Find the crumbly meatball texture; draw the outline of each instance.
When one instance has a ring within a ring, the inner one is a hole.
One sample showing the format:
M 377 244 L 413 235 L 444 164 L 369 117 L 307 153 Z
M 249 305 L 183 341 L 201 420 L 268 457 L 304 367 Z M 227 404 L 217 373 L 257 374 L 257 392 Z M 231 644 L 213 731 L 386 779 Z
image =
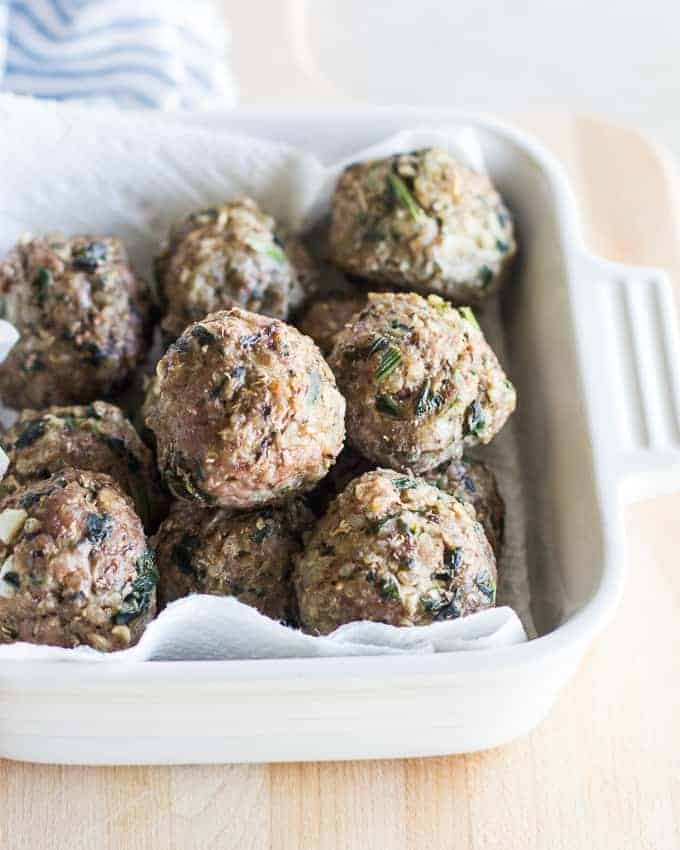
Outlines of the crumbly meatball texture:
M 160 470 L 171 491 L 179 498 L 208 505 L 243 509 L 281 500 L 290 495 L 311 489 L 326 473 L 343 445 L 345 402 L 338 390 L 332 373 L 312 340 L 280 321 L 235 308 L 207 316 L 203 321 L 189 326 L 161 359 L 145 405 L 147 426 L 155 433 Z
M 157 274 L 166 312 L 162 327 L 167 337 L 174 339 L 192 322 L 202 319 L 206 314 L 235 306 L 285 320 L 291 311 L 300 306 L 316 275 L 315 264 L 299 240 L 277 233 L 274 219 L 262 212 L 256 202 L 249 198 L 240 198 L 217 207 L 193 213 L 175 228 L 156 263 Z
M 435 621 L 463 616 L 494 605 L 496 590 L 496 565 L 492 550 L 481 525 L 474 519 L 474 512 L 451 496 L 419 479 L 388 470 L 377 470 L 365 474 L 351 482 L 318 523 L 296 565 L 294 576 L 302 627 L 310 633 L 327 634 L 342 624 L 358 620 L 371 620 L 400 626 L 421 625 Z
M 498 289 L 504 272 L 516 250 L 511 216 L 488 177 L 466 168 L 442 149 L 432 148 L 351 165 L 341 174 L 332 201 L 332 217 L 329 238 L 331 260 L 346 272 L 375 281 L 428 293 L 437 293 L 458 304 L 476 303 Z
M 293 556 L 302 551 L 302 534 L 313 523 L 313 516 L 300 500 L 293 499 L 278 507 L 269 506 L 248 512 L 235 512 L 223 509 L 206 509 L 199 506 L 176 503 L 154 539 L 159 575 L 159 595 L 163 605 L 192 593 L 233 596 L 271 618 L 289 623 L 294 621 L 296 609 L 291 578 Z
M 347 430 L 349 439 L 359 452 L 376 463 L 392 468 L 424 472 L 453 457 L 460 457 L 465 447 L 487 443 L 496 435 L 515 408 L 516 394 L 468 308 L 455 309 L 437 296 L 422 297 L 413 293 L 403 294 L 371 293 L 367 307 L 353 318 L 337 336 L 329 361 L 341 391 L 347 400 Z
M 313 339 L 324 355 L 329 354 L 333 347 L 336 335 L 355 314 L 363 309 L 368 301 L 366 295 L 358 294 L 338 294 L 317 298 L 308 308 L 297 323 L 299 330 Z
M 480 461 L 466 458 L 447 462 L 424 474 L 423 479 L 436 486 L 463 502 L 474 507 L 477 521 L 482 525 L 498 560 L 503 540 L 505 516 L 505 504 L 499 492 L 495 476 L 489 467 Z
M 119 408 L 106 402 L 98 401 L 86 406 L 50 407 L 41 411 L 24 410 L 17 421 L 2 437 L 0 443 L 9 457 L 9 466 L 0 486 L 0 495 L 4 496 L 37 481 L 44 480 L 66 466 L 110 475 L 126 494 L 132 497 L 138 514 L 148 531 L 155 528 L 165 512 L 167 500 L 162 491 L 154 458 Z
M 147 350 L 151 312 L 150 292 L 145 282 L 136 276 L 129 265 L 125 249 L 116 237 L 77 236 L 70 239 L 59 235 L 21 240 L 0 265 L 0 312 L 20 332 L 20 339 L 0 366 L 0 396 L 4 404 L 15 409 L 44 407 L 55 404 L 86 403 L 109 395 L 126 383 Z
M 136 643 L 155 612 L 155 589 L 157 575 L 152 554 L 147 548 L 143 528 L 128 499 L 109 476 L 67 468 L 46 480 L 5 497 L 0 506 L 0 643 L 21 641 L 67 647 L 86 644 L 103 651 L 123 649 Z

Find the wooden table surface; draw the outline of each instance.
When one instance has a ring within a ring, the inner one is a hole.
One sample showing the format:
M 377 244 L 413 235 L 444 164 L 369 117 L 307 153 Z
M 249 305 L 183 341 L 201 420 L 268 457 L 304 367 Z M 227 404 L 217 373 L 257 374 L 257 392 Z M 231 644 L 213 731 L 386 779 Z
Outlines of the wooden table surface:
M 671 850 L 680 846 L 680 605 L 680 499 L 679 495 L 642 503 L 626 510 L 626 530 L 630 572 L 624 600 L 613 624 L 597 642 L 546 721 L 527 738 L 502 748 L 473 756 L 357 763 L 147 768 L 90 768 L 56 767 L 0 762 L 0 850 L 184 850 L 272 848 L 278 850 L 407 850 L 465 848 L 472 850 Z M 665 266 L 680 282 L 680 183 L 669 158 L 636 133 L 585 119 L 554 116 L 515 120 L 550 146 L 565 161 L 580 199 L 589 245 L 602 255 L 622 261 Z

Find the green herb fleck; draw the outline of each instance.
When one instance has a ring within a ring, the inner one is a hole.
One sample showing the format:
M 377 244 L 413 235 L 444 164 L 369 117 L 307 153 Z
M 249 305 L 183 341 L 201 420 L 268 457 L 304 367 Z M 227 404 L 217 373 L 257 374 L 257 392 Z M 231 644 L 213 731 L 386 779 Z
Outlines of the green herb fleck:
M 407 477 L 402 477 L 404 478 L 393 479 L 392 484 L 395 489 L 400 490 L 414 489 L 417 485 L 417 481 L 413 478 Z
M 120 611 L 111 618 L 115 625 L 126 625 L 147 611 L 158 580 L 158 576 L 152 551 L 148 549 L 137 561 L 137 576 L 132 584 L 130 593 L 125 596 Z
M 286 260 L 286 256 L 283 250 L 277 244 L 253 238 L 246 240 L 248 245 L 256 252 L 267 256 L 278 263 L 284 263 Z
M 239 342 L 242 346 L 246 347 L 250 347 L 255 345 L 261 338 L 261 333 L 257 332 L 249 335 L 244 335 L 239 338 Z
M 402 418 L 402 413 L 401 409 L 395 400 L 389 395 L 384 394 L 376 396 L 375 407 L 381 413 L 392 418 Z
M 473 312 L 470 307 L 465 306 L 457 309 L 463 318 L 473 325 L 478 329 L 480 329 L 480 326 Z
M 380 518 L 374 521 L 373 526 L 375 533 L 379 532 L 389 521 L 393 520 L 398 516 L 395 514 L 391 514 Z
M 365 351 L 366 356 L 371 356 L 375 353 L 382 350 L 388 346 L 389 342 L 385 337 L 381 336 L 376 338 L 373 342 Z
M 33 492 L 28 491 L 20 500 L 20 504 L 23 509 L 28 510 L 35 504 L 40 501 L 41 497 L 40 494 Z
M 113 521 L 109 514 L 105 513 L 88 513 L 86 519 L 86 538 L 92 543 L 96 545 L 102 542 L 108 537 L 113 528 Z
M 401 177 L 391 172 L 388 177 L 391 189 L 395 196 L 408 211 L 412 218 L 417 222 L 423 214 L 423 210 L 415 200 Z
M 501 253 L 505 253 L 508 251 L 509 247 L 508 243 L 504 242 L 503 240 L 497 239 L 496 242 L 496 246 L 497 250 Z
M 15 449 L 21 449 L 26 448 L 42 437 L 46 433 L 47 422 L 43 419 L 34 419 L 25 425 L 15 443 Z
M 374 378 L 378 382 L 382 381 L 388 377 L 400 363 L 402 359 L 401 351 L 391 345 L 382 356 L 380 364 L 375 372 Z
M 496 595 L 496 585 L 489 573 L 481 573 L 476 576 L 475 580 L 475 584 L 479 590 L 487 599 L 492 605 L 495 601 Z
M 479 276 L 481 281 L 484 288 L 490 284 L 493 279 L 493 272 L 487 265 L 482 265 L 479 270 Z
M 201 346 L 209 346 L 217 341 L 217 337 L 202 325 L 199 324 L 192 328 L 191 333 L 192 337 L 196 339 Z
M 107 257 L 107 249 L 106 244 L 100 241 L 93 241 L 75 252 L 72 258 L 72 264 L 75 269 L 85 271 L 92 272 L 96 270 L 100 263 L 104 262 Z
M 52 276 L 51 271 L 44 267 L 40 267 L 33 281 L 33 285 L 36 291 L 36 295 L 37 301 L 40 306 L 44 305 L 47 299 L 52 280 Z
M 429 378 L 425 383 L 416 400 L 415 411 L 417 417 L 428 415 L 437 411 L 443 403 L 443 398 L 440 394 L 432 390 Z
M 443 560 L 445 567 L 453 573 L 457 572 L 460 568 L 462 564 L 462 549 L 458 547 L 453 548 L 445 547 Z
M 380 586 L 380 594 L 384 600 L 389 600 L 398 601 L 400 596 L 398 583 L 394 577 L 390 575 L 384 578 L 383 579 Z
M 250 536 L 250 541 L 256 545 L 260 544 L 270 535 L 271 529 L 265 522 L 263 526 L 255 529 Z
M 419 597 L 421 606 L 425 612 L 432 614 L 438 613 L 448 605 L 447 598 L 435 589 Z
M 479 436 L 480 432 L 484 429 L 486 423 L 482 407 L 476 399 L 471 404 L 468 409 L 467 417 L 465 425 L 465 433 L 474 436 Z

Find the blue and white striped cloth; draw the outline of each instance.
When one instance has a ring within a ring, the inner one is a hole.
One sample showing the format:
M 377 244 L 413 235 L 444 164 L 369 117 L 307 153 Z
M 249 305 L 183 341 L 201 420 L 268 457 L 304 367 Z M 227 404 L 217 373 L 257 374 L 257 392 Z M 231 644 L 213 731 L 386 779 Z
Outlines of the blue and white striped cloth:
M 165 109 L 195 109 L 230 106 L 236 101 L 236 89 L 227 60 L 229 37 L 227 27 L 210 0 L 0 0 L 0 89 L 43 98 L 114 101 L 122 106 L 151 107 Z

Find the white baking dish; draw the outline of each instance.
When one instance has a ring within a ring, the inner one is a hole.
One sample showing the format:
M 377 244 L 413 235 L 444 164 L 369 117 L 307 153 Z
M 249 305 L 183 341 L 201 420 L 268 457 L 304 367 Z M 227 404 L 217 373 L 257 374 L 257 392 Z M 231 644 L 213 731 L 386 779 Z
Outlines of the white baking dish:
M 516 285 L 504 300 L 511 373 L 518 387 L 525 487 L 532 519 L 529 550 L 533 617 L 540 636 L 528 643 L 499 650 L 424 656 L 208 662 L 162 662 L 110 665 L 7 661 L 0 668 L 0 756 L 24 760 L 102 764 L 307 760 L 416 756 L 465 752 L 499 745 L 530 730 L 541 720 L 618 603 L 624 575 L 620 502 L 625 498 L 643 497 L 680 485 L 680 388 L 675 367 L 680 354 L 672 294 L 662 272 L 615 265 L 588 255 L 581 242 L 573 196 L 558 165 L 529 139 L 492 121 L 446 111 L 353 109 L 328 111 L 243 109 L 221 115 L 164 119 L 194 122 L 291 143 L 332 161 L 406 127 L 469 124 L 478 129 L 488 168 L 517 216 L 523 247 Z

